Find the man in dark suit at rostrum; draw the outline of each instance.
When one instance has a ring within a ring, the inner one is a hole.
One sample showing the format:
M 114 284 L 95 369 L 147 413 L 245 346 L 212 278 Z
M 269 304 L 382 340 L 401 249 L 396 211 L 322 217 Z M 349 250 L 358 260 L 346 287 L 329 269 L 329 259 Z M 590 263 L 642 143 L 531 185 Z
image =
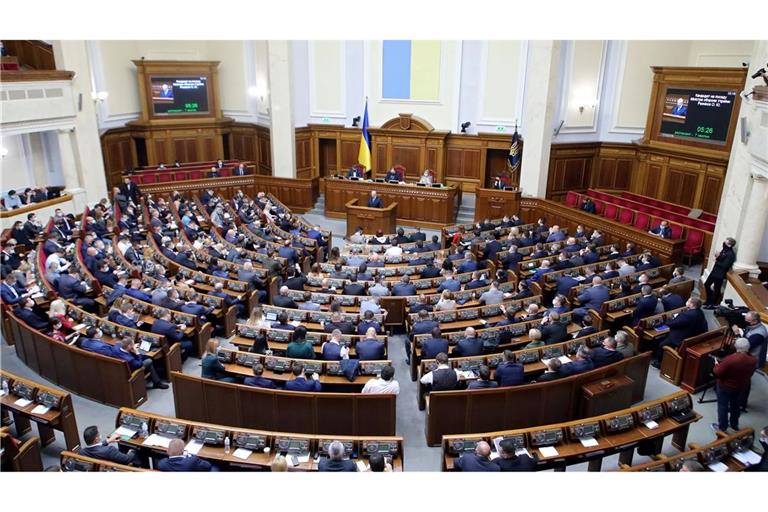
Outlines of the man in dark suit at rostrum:
M 384 208 L 383 203 L 380 197 L 378 197 L 376 190 L 372 190 L 369 198 L 367 202 L 367 207 L 374 208 Z
M 110 444 L 120 439 L 120 435 L 114 434 L 102 441 L 98 428 L 95 426 L 88 426 L 83 433 L 83 438 L 85 446 L 81 447 L 79 453 L 84 456 L 108 461 L 120 464 L 127 465 L 138 462 L 136 452 L 132 449 L 126 453 L 121 452 L 115 447 Z
M 158 470 L 165 472 L 201 472 L 218 471 L 211 463 L 200 458 L 195 455 L 184 455 L 185 441 L 175 438 L 170 441 L 167 451 L 168 457 L 159 461 L 157 466 Z
M 493 463 L 499 466 L 502 472 L 511 472 L 534 471 L 538 460 L 537 456 L 534 454 L 533 458 L 526 454 L 522 453 L 519 455 L 516 454 L 515 443 L 512 439 L 507 438 L 500 441 L 498 445 L 499 449 L 499 457 L 493 460 Z
M 465 336 L 459 340 L 457 344 L 453 349 L 450 356 L 457 357 L 461 357 L 476 356 L 482 354 L 483 344 L 482 340 L 477 337 L 474 327 L 469 327 L 465 329 Z
M 439 353 L 448 353 L 449 341 L 442 337 L 439 327 L 436 327 L 432 329 L 430 338 L 423 339 L 421 343 L 421 359 L 434 359 Z
M 494 377 L 501 387 L 511 386 L 523 384 L 524 380 L 524 367 L 522 364 L 514 362 L 514 353 L 510 350 L 505 350 L 503 355 L 504 361 L 498 365 Z
M 658 369 L 663 352 L 665 346 L 679 347 L 683 340 L 707 332 L 708 328 L 707 320 L 701 308 L 701 300 L 695 297 L 690 297 L 686 303 L 687 310 L 680 313 L 674 318 L 665 323 L 669 328 L 669 332 L 656 348 L 654 352 L 654 360 L 651 364 Z
M 273 305 L 284 308 L 298 309 L 298 305 L 294 301 L 288 294 L 290 289 L 286 286 L 282 286 L 278 296 L 272 298 Z
M 594 348 L 591 352 L 591 359 L 595 368 L 597 368 L 618 362 L 623 359 L 624 355 L 616 350 L 617 344 L 615 340 L 612 336 L 609 336 L 604 339 L 601 347 Z
M 501 467 L 490 460 L 491 449 L 487 442 L 483 441 L 480 441 L 476 444 L 475 453 L 464 453 L 454 462 L 454 466 L 458 471 L 467 472 L 497 472 L 501 471 Z
M 288 391 L 320 392 L 322 387 L 317 373 L 313 373 L 311 379 L 307 379 L 304 373 L 304 367 L 300 364 L 293 364 L 292 371 L 294 378 L 286 383 L 284 389 Z
M 658 300 L 650 285 L 644 285 L 641 289 L 642 297 L 637 303 L 633 312 L 632 321 L 631 326 L 636 327 L 642 319 L 654 315 L 658 304 Z
M 706 299 L 704 309 L 714 309 L 720 304 L 723 283 L 736 258 L 735 253 L 733 248 L 736 244 L 736 240 L 730 237 L 723 242 L 722 249 L 716 253 L 716 257 L 715 262 L 704 284 Z
M 345 453 L 344 445 L 339 441 L 332 441 L 328 448 L 328 457 L 321 457 L 318 466 L 318 471 L 323 472 L 357 472 L 357 466 L 355 462 L 349 459 L 344 459 Z
M 263 377 L 264 366 L 260 363 L 257 363 L 252 366 L 253 376 L 244 378 L 244 384 L 256 387 L 271 389 L 278 389 L 278 387 L 272 380 Z

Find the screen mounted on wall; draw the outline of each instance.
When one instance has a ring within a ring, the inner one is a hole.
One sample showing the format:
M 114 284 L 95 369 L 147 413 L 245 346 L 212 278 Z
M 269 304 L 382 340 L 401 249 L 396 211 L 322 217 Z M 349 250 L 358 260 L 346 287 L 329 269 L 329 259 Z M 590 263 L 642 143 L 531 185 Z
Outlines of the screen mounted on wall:
M 151 103 L 155 115 L 187 115 L 204 114 L 209 113 L 208 76 L 180 76 L 166 77 L 152 76 L 150 80 Z
M 659 134 L 660 139 L 668 138 L 724 145 L 728 139 L 731 116 L 737 96 L 737 91 L 671 88 L 667 88 L 664 101 Z

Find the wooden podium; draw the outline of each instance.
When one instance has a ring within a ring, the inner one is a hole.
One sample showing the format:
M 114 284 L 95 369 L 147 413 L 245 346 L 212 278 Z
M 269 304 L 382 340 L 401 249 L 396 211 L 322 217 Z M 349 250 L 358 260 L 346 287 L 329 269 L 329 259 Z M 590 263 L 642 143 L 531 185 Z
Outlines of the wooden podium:
M 346 233 L 348 237 L 353 234 L 358 227 L 362 227 L 365 234 L 373 234 L 380 230 L 387 234 L 396 232 L 397 218 L 397 202 L 393 202 L 388 206 L 384 208 L 372 208 L 364 206 L 358 206 L 358 199 L 352 199 L 345 204 L 347 215 L 347 228 Z
M 521 194 L 520 190 L 511 191 L 495 189 L 479 188 L 476 191 L 475 223 L 486 218 L 491 219 L 496 219 L 501 218 L 506 215 L 518 214 L 520 207 L 520 198 Z

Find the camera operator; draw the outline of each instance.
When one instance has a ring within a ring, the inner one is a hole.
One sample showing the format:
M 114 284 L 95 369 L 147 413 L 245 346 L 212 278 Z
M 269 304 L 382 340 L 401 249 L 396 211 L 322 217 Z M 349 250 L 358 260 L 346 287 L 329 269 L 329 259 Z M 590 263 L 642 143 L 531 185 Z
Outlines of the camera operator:
M 711 425 L 714 430 L 725 432 L 729 425 L 734 432 L 739 430 L 740 403 L 742 395 L 748 388 L 751 377 L 756 368 L 756 358 L 749 354 L 750 344 L 746 338 L 738 338 L 734 344 L 736 352 L 725 357 L 722 361 L 716 360 L 713 372 L 716 379 L 718 422 Z
M 747 327 L 741 328 L 736 325 L 732 326 L 732 331 L 736 335 L 747 339 L 750 346 L 749 353 L 756 358 L 756 369 L 759 369 L 765 362 L 768 349 L 768 330 L 762 323 L 759 314 L 755 311 L 749 311 L 743 315 Z M 746 412 L 749 395 L 751 388 L 751 383 L 748 383 L 747 388 L 743 394 L 741 400 L 741 408 L 742 412 Z

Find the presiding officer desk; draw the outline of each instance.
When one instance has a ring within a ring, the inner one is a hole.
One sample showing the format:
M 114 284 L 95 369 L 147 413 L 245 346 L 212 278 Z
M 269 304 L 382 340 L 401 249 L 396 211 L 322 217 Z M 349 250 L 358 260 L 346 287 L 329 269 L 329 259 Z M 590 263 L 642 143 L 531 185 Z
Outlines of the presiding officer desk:
M 13 422 L 16 428 L 16 437 L 20 438 L 31 431 L 30 421 L 37 423 L 42 446 L 47 446 L 55 440 L 55 430 L 60 430 L 64 435 L 66 447 L 71 450 L 77 449 L 80 445 L 80 439 L 70 394 L 15 375 L 4 370 L 0 370 L 0 377 L 3 383 L 8 385 L 9 393 L 2 395 L 2 422 L 4 426 L 11 424 L 9 413 L 13 416 Z
M 442 471 L 455 471 L 454 462 L 462 453 L 474 451 L 477 442 L 484 440 L 494 447 L 494 440 L 511 439 L 515 442 L 518 452 L 524 452 L 536 459 L 536 470 L 554 469 L 558 471 L 566 471 L 566 466 L 588 462 L 588 471 L 600 471 L 604 457 L 619 453 L 619 466 L 631 466 L 635 447 L 649 445 L 648 441 L 656 440 L 655 447 L 661 448 L 659 441 L 672 434 L 672 446 L 680 450 L 684 450 L 690 424 L 700 420 L 703 416 L 693 411 L 691 396 L 682 390 L 670 395 L 626 409 L 603 415 L 572 421 L 523 429 L 464 435 L 447 435 L 442 437 Z M 493 451 L 490 458 L 494 459 L 499 456 L 497 451 Z
M 373 453 L 379 453 L 392 460 L 393 471 L 404 471 L 403 438 L 398 436 L 339 436 L 330 434 L 314 435 L 276 431 L 246 429 L 216 424 L 185 420 L 122 407 L 116 419 L 116 433 L 123 434 L 118 442 L 121 448 L 137 449 L 145 465 L 165 457 L 168 443 L 175 437 L 186 442 L 186 451 L 209 461 L 223 469 L 269 470 L 271 464 L 277 455 L 285 456 L 291 471 L 317 471 L 320 456 L 327 456 L 328 445 L 335 440 L 343 442 L 348 457 L 360 465 Z M 146 423 L 150 436 L 142 437 L 141 423 Z M 230 438 L 231 450 L 228 454 L 224 446 L 226 436 Z
M 456 213 L 461 203 L 461 189 L 450 186 L 437 187 L 421 186 L 414 184 L 392 184 L 362 180 L 358 181 L 334 178 L 326 178 L 325 183 L 325 216 L 335 218 L 346 218 L 346 203 L 353 199 L 358 199 L 359 205 L 366 206 L 372 190 L 376 190 L 385 207 L 397 201 L 397 220 L 404 224 L 430 228 L 440 228 L 455 221 Z

